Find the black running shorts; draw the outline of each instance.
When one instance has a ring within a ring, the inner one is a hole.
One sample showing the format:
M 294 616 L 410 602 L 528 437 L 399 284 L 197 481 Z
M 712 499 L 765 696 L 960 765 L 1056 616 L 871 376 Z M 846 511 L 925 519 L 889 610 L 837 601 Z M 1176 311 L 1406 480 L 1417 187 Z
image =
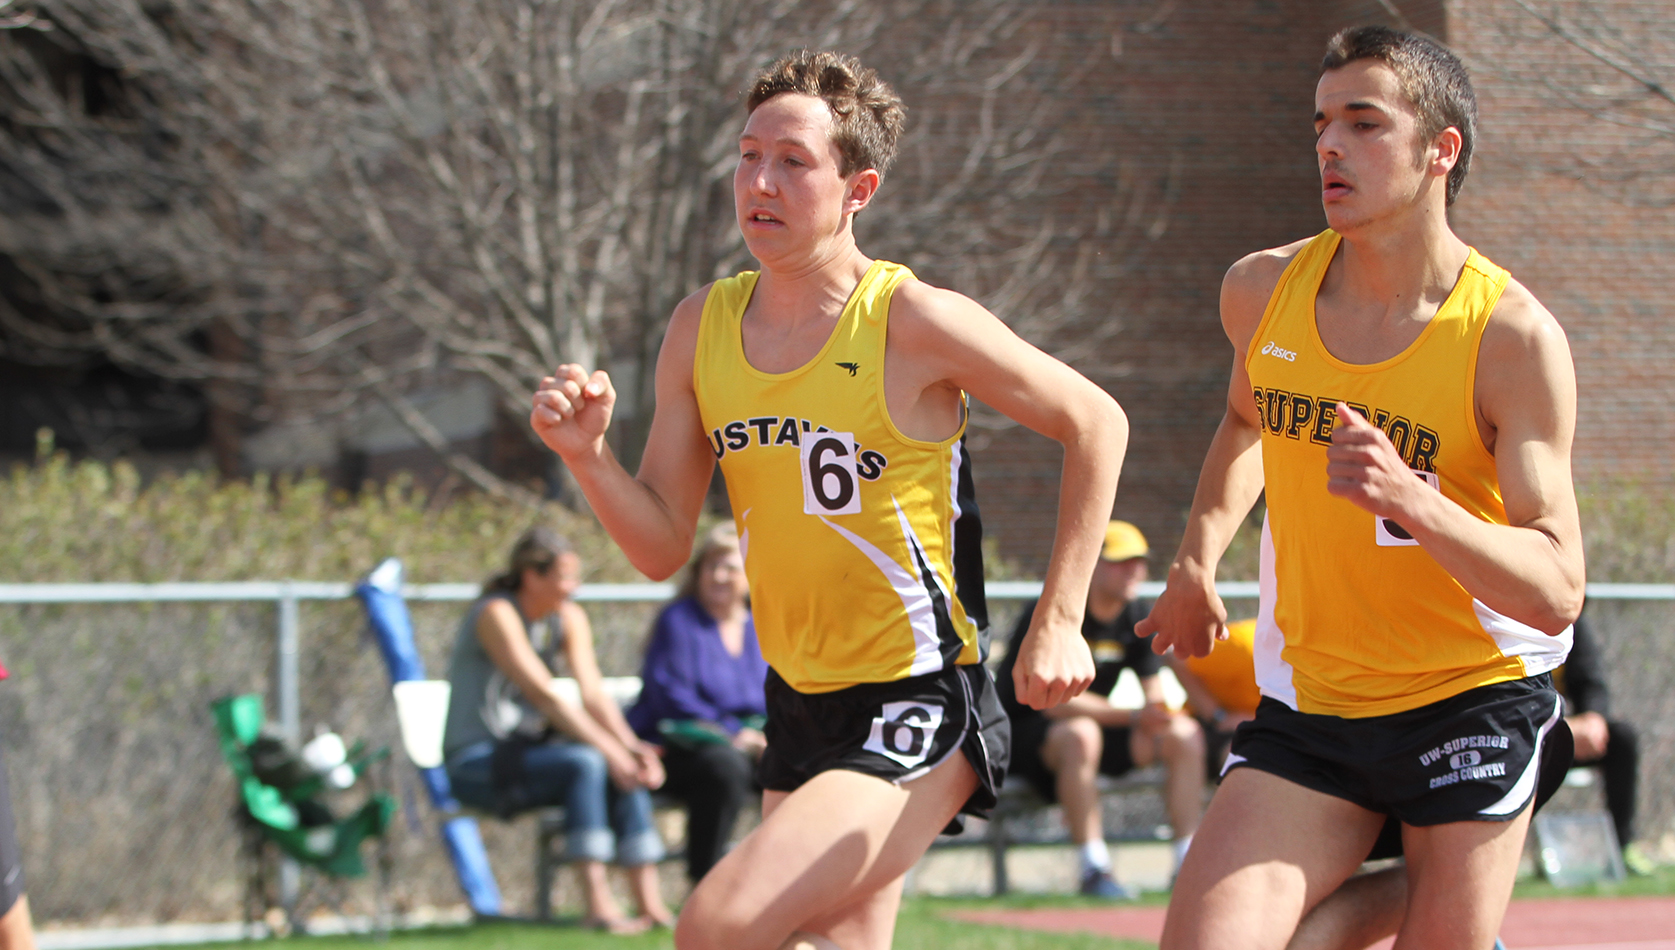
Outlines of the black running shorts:
M 1238 726 L 1224 772 L 1241 767 L 1255 768 L 1389 816 L 1406 825 L 1427 826 L 1467 820 L 1504 821 L 1517 817 L 1532 801 L 1543 801 L 1557 786 L 1570 764 L 1571 742 L 1561 700 L 1547 674 L 1480 687 L 1416 709 L 1390 715 L 1355 719 L 1302 713 L 1265 696 L 1253 720 Z
M 0 761 L 0 917 L 10 911 L 24 892 L 25 884 L 21 856 L 19 851 L 9 790 L 3 761 Z
M 865 683 L 826 693 L 806 694 L 794 690 L 770 668 L 766 682 L 767 719 L 765 729 L 767 747 L 757 766 L 757 781 L 764 789 L 791 792 L 821 772 L 837 769 L 859 772 L 899 784 L 922 776 L 956 753 L 964 753 L 980 780 L 961 812 L 985 818 L 997 802 L 996 793 L 1004 778 L 1010 747 L 1010 729 L 991 674 L 982 665 L 969 665 L 886 683 Z M 961 823 L 957 818 L 949 827 L 956 832 Z

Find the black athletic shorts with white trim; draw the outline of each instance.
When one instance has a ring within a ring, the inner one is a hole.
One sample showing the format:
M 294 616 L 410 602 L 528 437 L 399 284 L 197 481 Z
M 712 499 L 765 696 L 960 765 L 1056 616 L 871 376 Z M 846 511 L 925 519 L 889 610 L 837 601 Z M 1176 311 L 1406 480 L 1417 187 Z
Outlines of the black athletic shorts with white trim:
M 3 761 L 0 761 L 0 917 L 10 911 L 24 892 L 25 884 L 21 857 L 16 836 L 12 805 Z
M 765 789 L 790 793 L 821 772 L 838 769 L 858 772 L 901 784 L 926 774 L 954 754 L 964 754 L 978 777 L 978 785 L 960 812 L 986 818 L 997 802 L 996 793 L 1004 779 L 1010 749 L 1010 728 L 989 670 L 975 664 L 885 683 L 865 683 L 826 693 L 798 693 L 770 668 L 766 682 L 767 719 L 764 731 L 768 744 L 757 766 L 757 781 Z M 945 833 L 957 833 L 964 823 L 956 816 Z
M 1562 715 L 1564 706 L 1547 673 L 1524 679 L 1478 687 L 1426 706 L 1390 715 L 1355 719 L 1303 713 L 1265 696 L 1254 719 L 1238 726 L 1223 775 L 1235 768 L 1254 768 L 1390 816 L 1404 825 L 1427 826 L 1466 820 L 1505 821 L 1515 818 L 1533 801 L 1542 802 L 1557 787 L 1570 763 L 1572 743 Z

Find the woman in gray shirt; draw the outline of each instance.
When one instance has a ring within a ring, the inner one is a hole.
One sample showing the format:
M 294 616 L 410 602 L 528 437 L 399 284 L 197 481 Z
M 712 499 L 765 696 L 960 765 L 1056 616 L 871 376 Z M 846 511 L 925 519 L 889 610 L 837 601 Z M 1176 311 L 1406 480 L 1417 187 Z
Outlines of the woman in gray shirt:
M 491 580 L 462 622 L 450 665 L 451 700 L 444 739 L 446 766 L 456 796 L 466 804 L 505 815 L 558 804 L 565 808 L 567 853 L 580 868 L 590 924 L 615 932 L 632 932 L 653 925 L 671 926 L 674 917 L 660 897 L 656 865 L 665 852 L 652 820 L 649 790 L 663 784 L 664 772 L 655 748 L 636 737 L 603 687 L 587 616 L 570 597 L 579 585 L 580 560 L 567 541 L 549 529 L 535 528 L 523 535 L 512 550 L 507 571 Z M 642 915 L 637 919 L 624 918 L 607 885 L 604 864 L 613 861 L 625 867 Z M 561 652 L 579 688 L 580 704 L 567 701 L 552 687 L 553 665 Z

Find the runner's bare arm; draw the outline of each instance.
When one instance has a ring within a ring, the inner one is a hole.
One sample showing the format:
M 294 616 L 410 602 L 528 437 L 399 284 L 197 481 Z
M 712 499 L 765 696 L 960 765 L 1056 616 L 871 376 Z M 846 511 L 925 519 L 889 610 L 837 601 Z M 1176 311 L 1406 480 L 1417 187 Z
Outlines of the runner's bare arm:
M 566 660 L 577 686 L 583 708 L 593 721 L 605 729 L 635 760 L 639 767 L 637 777 L 640 784 L 653 789 L 660 787 L 665 779 L 661 761 L 655 749 L 638 737 L 628 725 L 617 702 L 605 691 L 603 678 L 597 660 L 591 623 L 585 611 L 574 601 L 567 600 L 558 607 L 563 623 Z
M 1151 648 L 1159 655 L 1173 649 L 1178 657 L 1208 655 L 1215 640 L 1225 638 L 1226 609 L 1214 588 L 1218 561 L 1264 488 L 1257 411 L 1245 365 L 1246 352 L 1261 322 L 1266 306 L 1287 264 L 1307 241 L 1249 255 L 1232 266 L 1223 281 L 1220 303 L 1223 328 L 1234 348 L 1226 410 L 1204 460 L 1183 540 L 1169 568 L 1166 587 L 1148 616 L 1135 626 L 1138 636 L 1156 635 Z
M 1559 323 L 1528 291 L 1514 281 L 1503 295 L 1485 329 L 1479 349 L 1476 382 L 1477 423 L 1485 445 L 1494 456 L 1508 525 L 1488 523 L 1415 479 L 1382 432 L 1341 405 L 1328 454 L 1329 491 L 1377 515 L 1395 520 L 1474 597 L 1501 614 L 1556 636 L 1568 627 L 1581 610 L 1585 581 L 1583 551 L 1570 464 L 1576 409 L 1576 387 L 1569 347 Z
M 531 424 L 544 443 L 563 458 L 598 518 L 637 569 L 656 580 L 671 576 L 686 562 L 694 539 L 697 521 L 715 462 L 702 429 L 693 384 L 693 368 L 699 320 L 708 287 L 680 302 L 672 316 L 659 355 L 656 373 L 656 405 L 639 475 L 630 477 L 604 441 L 616 397 L 607 373 L 569 364 L 557 368 L 554 376 L 544 379 L 534 397 Z
M 892 307 L 890 338 L 894 351 L 928 387 L 944 383 L 961 389 L 1023 425 L 1060 443 L 1065 449 L 1056 533 L 1041 596 L 1022 644 L 1013 676 L 1019 700 L 1035 708 L 1051 707 L 1084 691 L 1092 681 L 1095 665 L 1080 630 L 1090 580 L 1112 506 L 1129 435 L 1126 415 L 1107 393 L 1072 369 L 1021 339 L 988 311 L 962 295 L 910 281 L 898 288 Z
M 552 685 L 551 673 L 530 642 L 527 630 L 515 607 L 506 599 L 491 599 L 481 608 L 475 630 L 485 652 L 498 670 L 517 687 L 524 698 L 559 731 L 599 749 L 605 757 L 612 778 L 621 788 L 630 789 L 639 784 L 639 764 L 624 746 L 581 707 L 573 704 L 559 695 Z

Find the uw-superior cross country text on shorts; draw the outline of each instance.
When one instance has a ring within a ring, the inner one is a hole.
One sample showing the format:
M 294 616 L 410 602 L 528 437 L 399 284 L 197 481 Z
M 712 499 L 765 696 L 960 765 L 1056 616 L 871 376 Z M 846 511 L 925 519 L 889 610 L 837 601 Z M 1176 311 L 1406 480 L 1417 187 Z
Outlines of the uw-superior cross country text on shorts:
M 874 776 L 899 784 L 923 776 L 955 753 L 964 753 L 980 781 L 961 811 L 984 818 L 996 803 L 996 792 L 1004 778 L 1010 747 L 1010 728 L 991 675 L 980 663 L 885 683 L 865 683 L 826 693 L 806 694 L 795 691 L 770 668 L 766 682 L 767 719 L 765 730 L 768 745 L 758 765 L 757 778 L 763 789 L 791 792 L 821 772 L 840 768 Z M 949 828 L 956 832 L 961 822 L 956 818 Z
M 1466 820 L 1505 821 L 1516 817 L 1537 796 L 1538 786 L 1556 786 L 1570 763 L 1571 741 L 1562 717 L 1563 704 L 1547 673 L 1533 677 L 1475 688 L 1431 704 L 1397 714 L 1356 719 L 1301 713 L 1271 698 L 1262 699 L 1254 719 L 1238 727 L 1223 774 L 1239 767 L 1255 768 L 1419 827 Z

